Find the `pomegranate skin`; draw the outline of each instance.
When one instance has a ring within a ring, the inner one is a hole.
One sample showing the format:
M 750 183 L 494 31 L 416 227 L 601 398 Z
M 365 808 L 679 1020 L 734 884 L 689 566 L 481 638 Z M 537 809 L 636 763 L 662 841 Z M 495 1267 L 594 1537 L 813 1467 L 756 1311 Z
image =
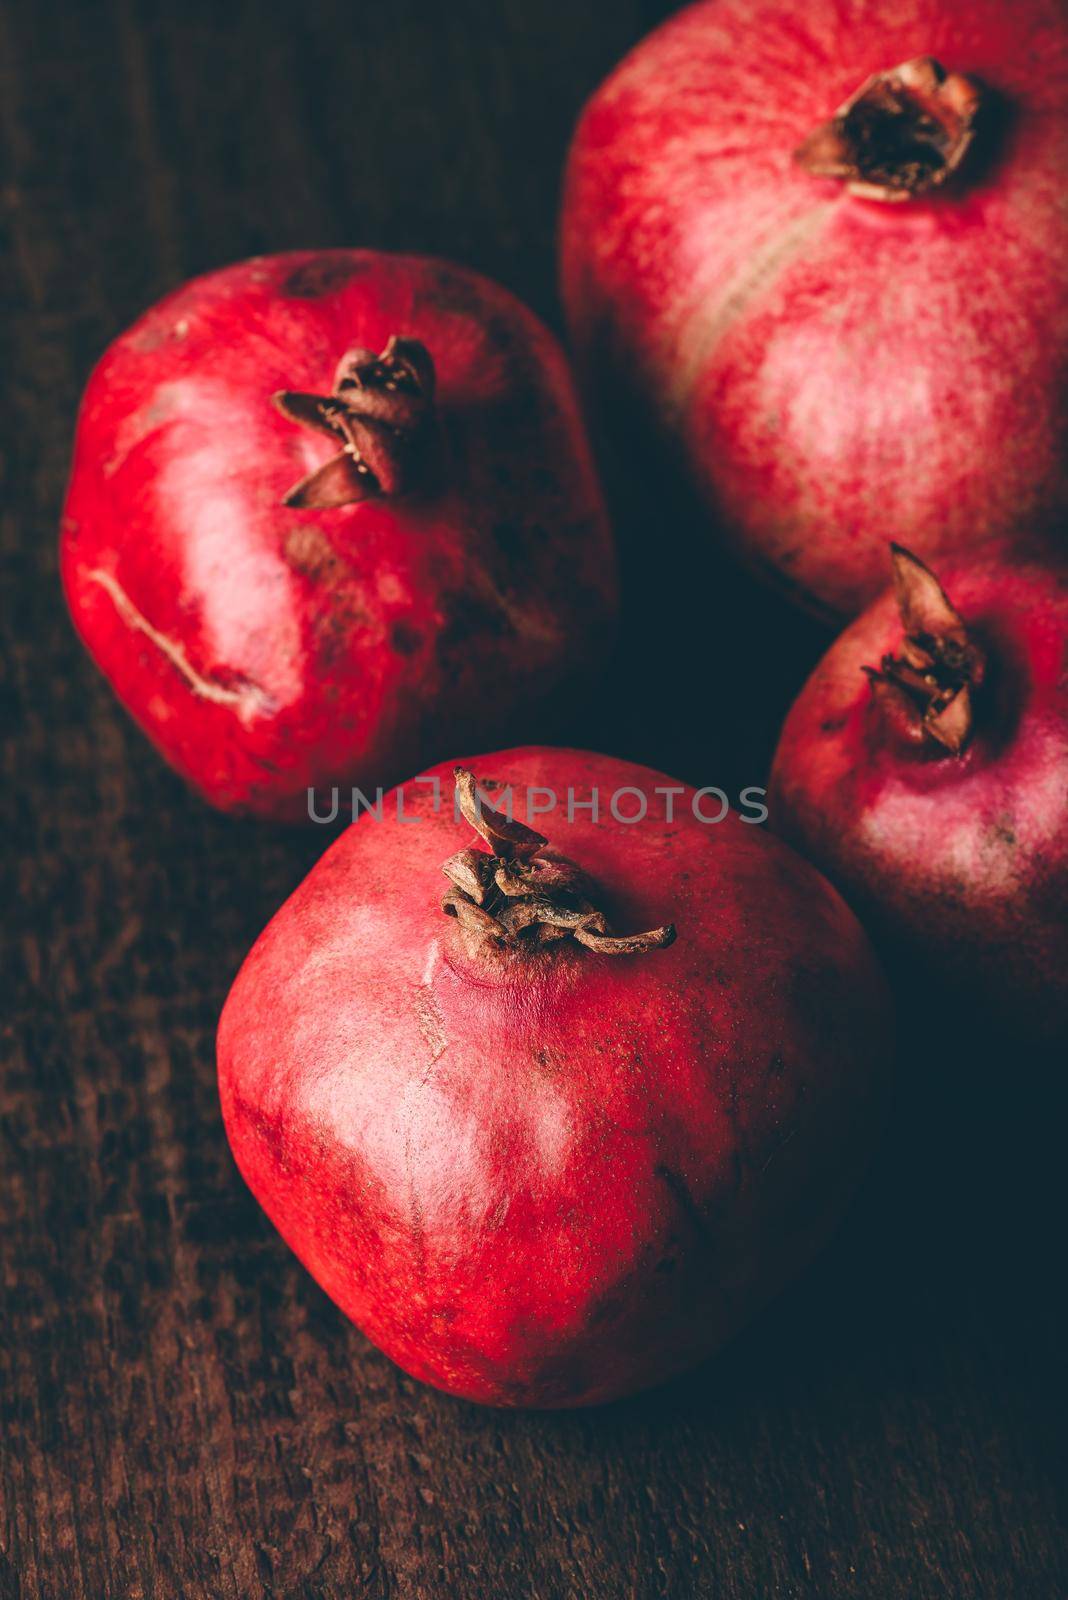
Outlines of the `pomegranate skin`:
M 549 332 L 509 293 L 465 268 L 426 258 L 335 249 L 259 258 L 197 278 L 154 307 L 110 347 L 91 377 L 80 414 L 61 540 L 62 578 L 78 633 L 124 705 L 172 765 L 211 802 L 226 810 L 285 820 L 305 818 L 310 785 L 387 785 L 464 742 L 481 741 L 515 715 L 558 700 L 592 678 L 611 641 L 616 603 L 615 557 L 602 500 L 563 354 Z M 282 504 L 295 482 L 334 455 L 338 444 L 278 413 L 271 396 L 280 389 L 325 394 L 341 355 L 356 345 L 380 352 L 394 333 L 423 341 L 436 367 L 436 390 L 417 480 L 407 492 L 321 510 Z
M 827 652 L 788 714 L 773 763 L 768 802 L 772 827 L 825 871 L 877 933 L 956 999 L 965 998 L 965 1012 L 994 1018 L 1029 1036 L 1054 1037 L 1068 1030 L 1068 584 L 1063 567 L 1019 563 L 987 553 L 984 561 L 939 569 L 938 578 L 969 631 L 986 651 L 988 680 L 977 703 L 974 737 L 960 758 L 939 753 L 936 747 L 903 748 L 888 731 L 862 669 L 899 650 L 903 632 L 894 594 L 887 593 L 850 626 Z
M 885 541 L 896 538 L 936 567 L 948 553 L 1027 528 L 1061 550 L 1068 495 L 1068 209 L 1068 21 L 1064 5 L 1047 0 L 909 0 L 891 7 L 874 0 L 813 0 L 802 11 L 783 0 L 708 0 L 672 18 L 637 47 L 590 100 L 570 152 L 561 224 L 562 291 L 578 356 L 592 390 L 630 390 L 633 409 L 672 439 L 715 523 L 743 560 L 811 609 L 853 616 L 885 587 Z M 974 75 L 988 87 L 987 106 L 962 168 L 946 188 L 897 204 L 857 197 L 834 180 L 813 177 L 793 160 L 793 151 L 874 73 L 932 55 L 949 71 Z
M 532 747 L 473 760 L 478 779 L 512 784 L 518 818 L 538 786 L 560 796 L 559 810 L 533 819 L 557 849 L 595 877 L 614 930 L 631 933 L 676 920 L 677 942 L 640 955 L 598 955 L 569 940 L 540 951 L 481 955 L 441 910 L 442 862 L 474 837 L 453 819 L 451 767 L 436 768 L 444 803 L 436 816 L 427 781 L 404 785 L 405 823 L 387 796 L 383 821 L 365 815 L 335 843 L 266 929 L 233 983 L 218 1033 L 219 1085 L 225 1125 L 238 1166 L 261 1205 L 316 1280 L 367 1336 L 410 1374 L 459 1396 L 499 1406 L 570 1407 L 603 1402 L 656 1383 L 714 1351 L 815 1253 L 837 1221 L 871 1150 L 888 1063 L 889 999 L 865 935 L 834 889 L 785 845 L 735 816 L 715 826 L 693 820 L 692 791 L 675 784 L 675 821 L 665 822 L 662 774 L 600 755 Z M 606 815 L 611 795 L 629 785 L 648 796 L 649 818 L 624 826 Z M 580 805 L 598 790 L 603 814 L 564 813 L 569 786 Z

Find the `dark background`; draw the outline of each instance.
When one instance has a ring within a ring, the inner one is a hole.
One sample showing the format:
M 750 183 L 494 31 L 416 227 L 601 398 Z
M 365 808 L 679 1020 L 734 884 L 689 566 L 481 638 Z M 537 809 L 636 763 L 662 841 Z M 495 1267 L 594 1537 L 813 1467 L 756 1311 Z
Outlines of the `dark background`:
M 817 1266 L 714 1364 L 664 1390 L 593 1414 L 512 1416 L 456 1403 L 405 1378 L 344 1321 L 278 1240 L 236 1176 L 216 1112 L 212 1034 L 231 977 L 262 925 L 324 847 L 323 831 L 287 832 L 221 819 L 185 792 L 122 715 L 72 637 L 57 585 L 55 535 L 78 397 L 94 358 L 142 308 L 190 274 L 257 252 L 317 245 L 376 246 L 446 253 L 500 278 L 558 326 L 552 240 L 561 160 L 578 106 L 613 62 L 669 8 L 617 0 L 348 4 L 37 5 L 0 2 L 0 339 L 3 743 L 0 1082 L 0 1598 L 354 1597 L 647 1597 L 1054 1597 L 1068 1592 L 1062 1543 L 1064 1380 L 1061 1352 L 1063 1062 L 1039 1063 L 1012 1041 L 970 1041 L 960 1016 L 935 1017 L 909 989 L 902 996 L 905 1057 L 898 1107 L 882 1156 L 844 1230 Z M 646 760 L 698 783 L 761 783 L 780 716 L 825 636 L 719 564 L 704 527 L 631 436 L 626 454 L 649 468 L 630 484 L 608 463 L 632 600 L 609 695 L 572 738 Z

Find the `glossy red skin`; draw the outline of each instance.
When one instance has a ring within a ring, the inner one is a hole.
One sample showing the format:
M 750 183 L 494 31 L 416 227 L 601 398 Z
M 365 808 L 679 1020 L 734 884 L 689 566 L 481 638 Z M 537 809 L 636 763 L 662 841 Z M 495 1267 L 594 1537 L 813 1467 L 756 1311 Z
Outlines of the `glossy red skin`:
M 570 688 L 604 658 L 617 599 L 614 551 L 565 360 L 550 333 L 510 293 L 462 267 L 431 259 L 338 249 L 259 258 L 196 279 L 152 309 L 110 347 L 91 378 L 81 411 L 62 535 L 62 576 L 77 630 L 119 697 L 167 759 L 216 806 L 272 818 L 306 818 L 308 786 L 389 784 L 464 743 L 483 740 L 514 716 Z M 393 332 L 424 340 L 437 366 L 436 419 L 423 483 L 402 496 L 324 510 L 285 508 L 281 499 L 297 480 L 335 452 L 330 439 L 292 424 L 270 402 L 279 388 L 328 393 L 339 356 L 355 344 L 379 351 Z
M 887 1061 L 888 1000 L 863 930 L 828 883 L 784 845 L 735 817 L 718 825 L 696 823 L 680 785 L 670 826 L 653 788 L 671 779 L 608 757 L 535 747 L 470 762 L 480 778 L 512 783 L 521 818 L 528 786 L 549 786 L 562 808 L 536 824 L 601 883 L 615 928 L 630 932 L 677 919 L 677 943 L 644 956 L 606 957 L 572 944 L 509 959 L 471 956 L 456 922 L 441 912 L 442 861 L 474 837 L 452 818 L 451 766 L 437 768 L 445 801 L 436 817 L 428 786 L 405 785 L 405 808 L 419 823 L 361 818 L 324 857 L 256 942 L 227 999 L 218 1036 L 219 1085 L 226 1127 L 239 1168 L 270 1217 L 318 1282 L 375 1343 L 411 1374 L 462 1397 L 502 1406 L 567 1407 L 601 1402 L 657 1382 L 713 1351 L 813 1255 L 838 1218 L 870 1149 Z M 647 821 L 623 826 L 606 815 L 612 793 L 638 785 L 650 800 Z M 564 811 L 569 784 L 581 802 L 600 789 L 603 818 Z
M 929 976 L 962 986 L 971 1003 L 1029 1033 L 1054 1035 L 1068 1028 L 1068 586 L 1063 569 L 991 561 L 938 572 L 948 596 L 989 655 L 989 680 L 985 698 L 977 703 L 976 736 L 961 758 L 903 746 L 889 733 L 861 669 L 901 650 L 902 630 L 894 596 L 885 594 L 844 633 L 823 658 L 788 715 L 774 761 L 768 801 L 772 826 L 826 872 L 875 930 L 893 938 Z
M 743 558 L 813 608 L 853 615 L 883 589 L 887 539 L 902 541 L 929 562 L 988 537 L 1039 527 L 1061 549 L 1068 494 L 1068 209 L 1068 18 L 1061 2 L 991 0 L 812 0 L 801 9 L 785 0 L 708 0 L 672 18 L 633 51 L 590 101 L 576 134 L 568 167 L 561 231 L 563 293 L 575 342 L 593 387 L 631 385 L 636 402 L 674 438 L 715 520 Z M 872 74 L 920 55 L 983 79 L 1009 108 L 973 150 L 954 193 L 893 205 L 854 197 L 835 181 L 812 178 L 792 161 L 792 151 Z

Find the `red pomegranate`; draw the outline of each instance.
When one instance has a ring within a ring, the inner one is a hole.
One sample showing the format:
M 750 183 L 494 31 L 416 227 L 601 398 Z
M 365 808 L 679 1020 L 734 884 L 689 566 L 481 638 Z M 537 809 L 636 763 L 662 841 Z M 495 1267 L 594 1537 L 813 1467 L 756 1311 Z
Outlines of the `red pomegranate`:
M 1063 570 L 996 557 L 944 571 L 945 588 L 909 551 L 894 548 L 895 588 L 864 613 L 829 650 L 789 713 L 775 758 L 768 801 L 773 827 L 820 866 L 858 908 L 925 971 L 1019 1030 L 1054 1035 L 1068 1026 L 1068 584 Z
M 604 1401 L 654 1383 L 711 1352 L 811 1257 L 834 1225 L 869 1152 L 886 1064 L 888 1017 L 883 983 L 864 933 L 835 891 L 788 847 L 733 814 L 717 825 L 714 801 L 639 765 L 572 751 L 528 747 L 479 759 L 479 786 L 460 768 L 454 814 L 451 768 L 440 767 L 385 799 L 382 818 L 364 814 L 326 854 L 255 944 L 229 995 L 219 1028 L 218 1059 L 223 1118 L 240 1169 L 269 1216 L 319 1283 L 376 1344 L 413 1375 L 469 1399 L 500 1405 L 574 1406 Z
M 565 361 L 549 332 L 512 295 L 464 268 L 431 259 L 337 250 L 254 259 L 195 280 L 153 308 L 111 347 L 92 376 L 82 408 L 62 535 L 62 575 L 77 629 L 119 697 L 170 762 L 211 801 L 226 809 L 285 819 L 305 816 L 310 785 L 385 785 L 538 704 L 571 691 L 605 654 L 616 604 L 614 552 Z
M 1068 498 L 1068 403 L 1068 17 L 1062 0 L 904 0 L 808 0 L 708 0 L 671 19 L 628 57 L 587 106 L 571 152 L 562 222 L 562 282 L 570 322 L 591 383 L 621 388 L 676 441 L 715 519 L 749 564 L 772 576 L 812 607 L 853 615 L 883 588 L 886 540 L 900 538 L 928 561 L 1027 526 L 1059 544 Z

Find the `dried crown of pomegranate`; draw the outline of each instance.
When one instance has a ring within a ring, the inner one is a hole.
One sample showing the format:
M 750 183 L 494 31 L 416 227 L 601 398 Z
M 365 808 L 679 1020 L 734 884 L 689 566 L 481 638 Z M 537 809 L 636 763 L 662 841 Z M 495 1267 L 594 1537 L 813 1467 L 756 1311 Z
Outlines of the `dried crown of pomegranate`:
M 814 176 L 841 179 L 852 194 L 893 203 L 909 200 L 943 184 L 960 166 L 974 138 L 983 92 L 974 80 L 960 73 L 947 73 L 936 60 L 925 55 L 869 77 L 829 121 L 816 128 L 795 152 L 795 160 Z
M 455 769 L 456 797 L 461 813 L 486 843 L 490 853 L 468 847 L 446 860 L 442 869 L 452 885 L 442 899 L 442 910 L 456 918 L 477 946 L 486 941 L 513 946 L 523 935 L 525 943 L 539 947 L 570 937 L 598 953 L 616 955 L 642 953 L 670 945 L 677 935 L 673 923 L 629 936 L 611 935 L 605 915 L 592 903 L 593 885 L 577 865 L 549 851 L 547 838 L 495 808 L 479 791 L 474 774 L 460 767 Z
M 337 366 L 330 396 L 282 390 L 272 397 L 276 408 L 291 421 L 324 433 L 343 443 L 340 451 L 293 486 L 284 497 L 284 505 L 304 509 L 324 509 L 357 502 L 376 494 L 391 495 L 401 492 L 410 480 L 413 463 L 412 443 L 424 427 L 432 404 L 436 375 L 429 351 L 420 341 L 393 335 L 380 355 L 359 347 L 346 352 Z
M 931 570 L 905 547 L 895 544 L 891 548 L 895 591 L 905 636 L 899 656 L 885 653 L 878 669 L 865 667 L 874 695 L 891 726 L 911 744 L 920 744 L 929 739 L 954 756 L 961 755 L 972 733 L 974 721 L 973 691 L 984 682 L 986 660 Z

